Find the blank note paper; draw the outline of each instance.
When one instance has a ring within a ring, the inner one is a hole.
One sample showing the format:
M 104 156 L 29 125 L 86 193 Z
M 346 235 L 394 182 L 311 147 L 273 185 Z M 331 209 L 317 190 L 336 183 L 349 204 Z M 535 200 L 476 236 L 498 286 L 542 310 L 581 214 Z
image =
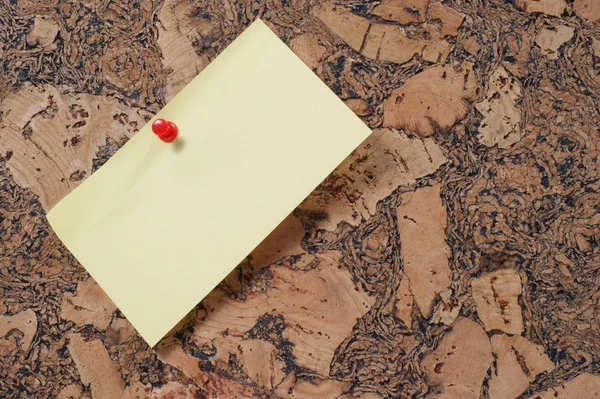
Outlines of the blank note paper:
M 53 208 L 48 215 L 48 220 L 62 241 L 104 290 L 148 343 L 153 346 L 167 333 L 227 275 L 355 148 L 369 135 L 370 131 L 265 24 L 258 19 L 155 116 L 173 121 L 180 127 L 176 142 L 168 144 L 161 141 L 152 133 L 150 123 L 145 126 L 101 168 Z

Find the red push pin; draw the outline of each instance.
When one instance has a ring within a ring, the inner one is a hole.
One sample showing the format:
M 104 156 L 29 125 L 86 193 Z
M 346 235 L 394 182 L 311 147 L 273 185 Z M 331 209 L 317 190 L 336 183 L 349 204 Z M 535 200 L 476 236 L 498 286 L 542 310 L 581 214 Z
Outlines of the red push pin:
M 164 142 L 168 143 L 174 141 L 178 134 L 178 127 L 174 123 L 170 121 L 166 121 L 161 118 L 154 120 L 152 127 L 152 131 Z

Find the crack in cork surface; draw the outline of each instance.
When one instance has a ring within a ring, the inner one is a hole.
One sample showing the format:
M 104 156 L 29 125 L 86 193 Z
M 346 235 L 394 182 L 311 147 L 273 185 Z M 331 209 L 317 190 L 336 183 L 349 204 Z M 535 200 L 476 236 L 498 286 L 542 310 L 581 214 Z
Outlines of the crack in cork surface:
M 600 395 L 600 300 L 599 281 L 600 173 L 598 168 L 600 79 L 600 8 L 591 0 L 456 1 L 366 0 L 183 0 L 81 2 L 74 0 L 15 0 L 0 3 L 0 397 L 7 398 L 464 398 L 592 398 Z M 145 122 L 207 65 L 255 18 L 260 16 L 351 109 L 375 132 L 314 191 L 282 224 L 157 346 L 151 350 L 52 232 L 44 213 L 110 158 Z

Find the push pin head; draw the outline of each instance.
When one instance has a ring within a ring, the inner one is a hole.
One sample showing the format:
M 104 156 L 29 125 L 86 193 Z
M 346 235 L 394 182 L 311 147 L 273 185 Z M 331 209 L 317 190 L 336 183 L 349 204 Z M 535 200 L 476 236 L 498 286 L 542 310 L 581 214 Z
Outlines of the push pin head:
M 167 132 L 168 126 L 168 122 L 161 118 L 155 120 L 152 124 L 152 130 L 155 134 L 159 136 L 163 135 Z
M 164 142 L 172 142 L 177 137 L 178 133 L 178 127 L 174 123 L 170 121 L 166 121 L 160 118 L 154 121 L 152 125 L 152 131 Z
M 178 128 L 173 122 L 169 121 L 167 122 L 168 126 L 166 133 L 162 135 L 159 135 L 159 137 L 162 141 L 167 142 L 172 142 L 177 137 L 178 133 Z

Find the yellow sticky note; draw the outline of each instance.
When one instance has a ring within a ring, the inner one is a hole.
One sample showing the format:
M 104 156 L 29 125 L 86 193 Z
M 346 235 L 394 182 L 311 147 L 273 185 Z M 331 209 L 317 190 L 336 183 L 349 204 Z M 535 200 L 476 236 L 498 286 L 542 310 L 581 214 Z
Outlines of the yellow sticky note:
M 101 168 L 53 208 L 47 217 L 58 236 L 104 290 L 148 343 L 153 346 L 225 277 L 355 148 L 370 134 L 370 130 L 337 97 L 263 22 L 258 19 L 156 115 L 177 123 L 180 134 L 174 143 L 163 143 L 152 133 L 150 123 L 145 126 Z

